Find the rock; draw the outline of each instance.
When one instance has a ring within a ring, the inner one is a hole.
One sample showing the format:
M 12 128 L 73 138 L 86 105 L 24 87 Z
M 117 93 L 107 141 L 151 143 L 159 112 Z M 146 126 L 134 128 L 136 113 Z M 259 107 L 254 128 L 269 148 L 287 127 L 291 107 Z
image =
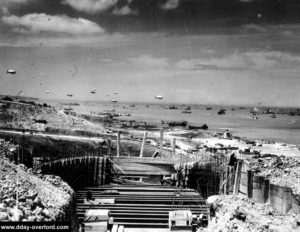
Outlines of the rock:
M 31 190 L 30 189 L 27 193 L 27 197 L 33 199 L 33 200 L 38 196 L 38 192 Z
M 0 203 L 0 213 L 2 211 L 6 211 L 7 205 L 6 203 Z
M 15 209 L 14 207 L 11 211 L 12 217 L 10 218 L 12 222 L 13 221 L 21 221 L 21 220 L 24 216 L 23 212 L 19 209 L 15 207 Z
M 39 196 L 36 196 L 34 200 L 34 203 L 37 204 L 41 203 L 41 200 Z
M 36 217 L 36 221 L 40 222 L 38 221 L 44 221 L 44 220 L 43 216 L 39 215 L 37 216 Z
M 219 197 L 219 195 L 214 195 L 209 197 L 208 197 L 206 201 L 207 203 L 208 204 L 212 204 L 216 202 Z
M 30 216 L 26 219 L 29 221 L 36 221 L 36 217 L 34 216 Z
M 295 219 L 297 226 L 300 226 L 300 214 L 298 214 L 295 218 Z
M 47 217 L 50 217 L 50 213 L 48 209 L 44 209 L 42 212 L 43 215 Z
M 32 213 L 32 211 L 28 209 L 24 210 L 25 217 L 26 215 L 27 217 L 31 215 Z
M 32 212 L 36 215 L 39 215 L 43 212 L 42 207 L 41 209 L 38 205 L 35 210 Z
M 19 166 L 21 169 L 26 171 L 27 169 L 27 167 L 23 164 L 19 164 Z
M 243 212 L 238 208 L 233 215 L 233 217 L 244 222 L 246 219 L 246 214 Z
M 9 219 L 8 214 L 4 212 L 0 212 L 0 222 L 3 221 L 5 221 Z

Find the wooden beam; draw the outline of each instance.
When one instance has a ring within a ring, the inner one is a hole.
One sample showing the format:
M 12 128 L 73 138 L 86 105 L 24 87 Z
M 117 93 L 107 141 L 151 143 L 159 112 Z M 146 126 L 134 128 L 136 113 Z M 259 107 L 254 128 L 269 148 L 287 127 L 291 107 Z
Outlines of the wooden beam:
M 247 173 L 247 197 L 251 199 L 253 196 L 253 172 L 250 170 L 248 170 Z
M 109 137 L 107 141 L 108 145 L 108 156 L 111 156 L 111 143 L 112 145 L 111 140 Z
M 241 172 L 243 161 L 239 160 L 237 163 L 237 166 L 235 174 L 234 186 L 233 193 L 234 195 L 238 195 L 239 191 L 240 183 L 241 176 Z
M 176 155 L 175 154 L 176 142 L 176 138 L 172 138 L 172 156 Z
M 147 131 L 145 131 L 144 134 L 141 148 L 140 153 L 140 157 L 144 157 L 143 156 L 144 147 L 147 136 Z
M 163 132 L 164 132 L 162 128 L 160 131 L 160 155 L 162 158 L 163 146 Z
M 120 155 L 120 131 L 118 131 L 117 134 L 117 157 L 121 156 Z

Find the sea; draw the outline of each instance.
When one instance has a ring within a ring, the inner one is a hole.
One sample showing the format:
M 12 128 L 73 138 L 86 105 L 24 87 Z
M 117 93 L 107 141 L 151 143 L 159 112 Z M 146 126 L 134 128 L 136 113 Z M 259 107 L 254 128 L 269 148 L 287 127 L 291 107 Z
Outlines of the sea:
M 76 113 L 91 114 L 95 114 L 102 113 L 106 111 L 112 111 L 121 115 L 118 119 L 127 120 L 131 120 L 142 121 L 150 123 L 161 123 L 161 121 L 177 121 L 184 120 L 188 121 L 189 125 L 198 126 L 207 124 L 210 131 L 220 132 L 226 129 L 230 130 L 234 136 L 245 137 L 251 139 L 264 139 L 270 141 L 299 145 L 300 147 L 300 115 L 293 115 L 295 116 L 277 114 L 275 119 L 269 114 L 262 114 L 257 116 L 257 119 L 253 119 L 252 111 L 254 107 L 227 106 L 207 105 L 184 105 L 144 103 L 120 102 L 115 103 L 109 102 L 83 101 L 49 100 L 45 101 L 59 109 L 67 108 L 71 107 Z M 220 109 L 226 109 L 225 114 L 219 115 Z M 183 113 L 188 106 L 191 108 L 189 113 Z M 176 109 L 170 109 L 170 106 L 175 106 Z

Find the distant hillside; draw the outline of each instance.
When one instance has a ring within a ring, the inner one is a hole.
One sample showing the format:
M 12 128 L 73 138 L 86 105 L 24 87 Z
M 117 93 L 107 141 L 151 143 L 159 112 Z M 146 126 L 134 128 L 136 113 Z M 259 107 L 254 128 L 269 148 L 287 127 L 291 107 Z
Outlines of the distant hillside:
M 39 103 L 35 101 L 26 101 L 24 100 L 14 101 L 9 97 L 5 97 L 5 101 L 0 99 L 0 127 L 10 129 L 23 129 L 43 131 L 55 130 L 77 130 L 100 133 L 103 129 L 103 127 L 99 125 L 96 125 L 88 121 L 83 118 L 78 116 L 73 112 L 66 112 L 62 110 L 58 110 L 51 106 L 45 103 Z
M 7 97 L 8 97 L 14 100 L 19 99 L 19 100 L 36 101 L 40 99 L 33 97 L 19 96 L 5 95 L 1 95 L 0 93 L 0 99 Z

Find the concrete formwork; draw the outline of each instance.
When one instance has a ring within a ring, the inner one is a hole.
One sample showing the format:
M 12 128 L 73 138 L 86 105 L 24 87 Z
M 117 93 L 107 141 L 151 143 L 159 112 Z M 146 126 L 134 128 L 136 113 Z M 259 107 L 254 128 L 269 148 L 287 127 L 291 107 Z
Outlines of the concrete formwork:
M 295 213 L 300 213 L 300 203 L 299 196 L 297 197 L 292 191 L 290 187 L 281 186 L 269 183 L 269 180 L 262 176 L 258 176 L 253 173 L 247 163 L 243 162 L 243 166 L 240 175 L 239 195 L 250 198 L 254 200 L 259 203 L 264 203 L 269 202 L 272 207 L 278 211 L 283 214 L 290 212 Z

